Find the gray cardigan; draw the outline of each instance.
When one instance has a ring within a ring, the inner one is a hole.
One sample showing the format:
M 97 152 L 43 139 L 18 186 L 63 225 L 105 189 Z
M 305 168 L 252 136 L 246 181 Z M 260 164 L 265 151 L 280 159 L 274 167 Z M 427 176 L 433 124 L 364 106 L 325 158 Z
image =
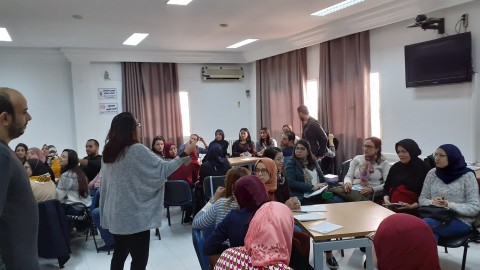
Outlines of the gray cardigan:
M 419 200 L 420 206 L 426 206 L 430 205 L 434 197 L 444 197 L 449 202 L 448 207 L 457 213 L 457 218 L 468 225 L 471 226 L 475 218 L 475 216 L 479 214 L 480 208 L 479 190 L 476 178 L 473 173 L 467 173 L 447 185 L 440 179 L 436 176 L 435 172 L 436 168 L 429 171 L 425 179 L 422 191 Z
M 164 184 L 167 180 L 167 177 L 185 162 L 190 161 L 189 157 L 181 158 L 177 157 L 169 162 L 162 159 L 142 144 L 138 143 L 126 148 L 125 155 L 123 158 L 113 163 L 102 163 L 101 172 L 100 172 L 102 179 L 100 186 L 100 210 L 101 226 L 114 234 L 126 235 L 140 232 L 161 226 L 164 192 Z

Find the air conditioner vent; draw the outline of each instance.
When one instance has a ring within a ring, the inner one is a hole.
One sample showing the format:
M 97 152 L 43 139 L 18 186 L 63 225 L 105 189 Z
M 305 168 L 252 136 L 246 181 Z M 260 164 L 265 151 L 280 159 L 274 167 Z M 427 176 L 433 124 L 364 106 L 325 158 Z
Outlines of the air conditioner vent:
M 244 77 L 244 71 L 242 67 L 234 67 L 222 68 L 224 67 L 214 68 L 202 67 L 202 76 L 203 80 L 242 80 Z

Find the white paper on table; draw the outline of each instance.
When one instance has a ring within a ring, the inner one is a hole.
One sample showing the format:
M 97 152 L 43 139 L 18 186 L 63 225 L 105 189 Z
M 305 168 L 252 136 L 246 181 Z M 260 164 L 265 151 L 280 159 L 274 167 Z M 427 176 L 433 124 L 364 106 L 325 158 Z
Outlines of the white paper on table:
M 309 194 L 304 196 L 305 198 L 309 198 L 317 195 L 321 193 L 327 188 L 328 188 L 328 185 L 325 186 Z
M 353 185 L 352 188 L 352 190 L 361 191 L 362 190 L 362 186 L 358 185 Z
M 335 230 L 342 228 L 343 226 L 335 224 L 329 222 L 325 222 L 323 223 L 309 227 L 309 229 L 323 234 L 329 233 Z
M 310 205 L 308 206 L 301 206 L 300 210 L 303 212 L 325 212 L 327 211 L 324 205 Z
M 296 215 L 293 217 L 299 221 L 307 221 L 322 220 L 326 219 L 325 215 L 324 215 L 317 213 L 307 213 L 309 214 Z

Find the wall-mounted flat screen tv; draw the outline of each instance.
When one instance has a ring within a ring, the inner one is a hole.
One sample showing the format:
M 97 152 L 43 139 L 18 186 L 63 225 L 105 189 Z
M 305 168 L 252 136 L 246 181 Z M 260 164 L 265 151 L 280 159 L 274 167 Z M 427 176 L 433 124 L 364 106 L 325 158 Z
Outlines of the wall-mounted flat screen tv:
M 405 65 L 406 87 L 416 87 L 465 82 L 472 81 L 471 37 L 471 33 L 467 32 L 424 42 L 405 46 Z

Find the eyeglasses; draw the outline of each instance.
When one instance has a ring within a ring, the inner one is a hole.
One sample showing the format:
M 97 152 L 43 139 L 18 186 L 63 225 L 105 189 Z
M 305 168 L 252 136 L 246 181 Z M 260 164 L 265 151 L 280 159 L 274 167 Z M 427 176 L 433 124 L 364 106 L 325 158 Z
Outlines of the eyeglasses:
M 261 168 L 263 169 L 256 169 L 255 168 L 254 173 L 258 175 L 260 174 L 264 175 L 263 174 L 267 173 L 267 169 L 265 168 Z
M 141 127 L 142 126 L 140 122 L 137 122 L 136 126 L 139 127 Z
M 295 150 L 298 151 L 304 151 L 307 149 L 304 147 L 296 147 Z
M 365 148 L 371 149 L 376 147 L 372 145 L 371 145 L 363 145 L 364 149 Z

